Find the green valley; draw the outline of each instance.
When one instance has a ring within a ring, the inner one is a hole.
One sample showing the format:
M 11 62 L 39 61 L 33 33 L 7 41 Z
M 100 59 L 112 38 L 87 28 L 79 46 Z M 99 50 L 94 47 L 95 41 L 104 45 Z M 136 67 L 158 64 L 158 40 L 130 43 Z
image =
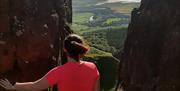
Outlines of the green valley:
M 132 9 L 139 6 L 139 3 L 119 3 L 121 2 L 115 3 L 111 3 L 107 4 L 97 5 L 100 1 L 105 1 L 103 0 L 73 0 L 73 20 L 72 29 L 77 33 L 84 37 L 84 38 L 89 46 L 90 46 L 90 50 L 87 55 L 86 55 L 84 60 L 93 61 L 97 66 L 100 72 L 101 82 L 101 90 L 104 91 L 109 91 L 113 89 L 116 83 L 117 77 L 118 63 L 119 65 L 120 60 L 119 60 L 113 56 L 122 51 L 125 39 L 126 39 L 127 29 L 130 19 L 130 14 Z

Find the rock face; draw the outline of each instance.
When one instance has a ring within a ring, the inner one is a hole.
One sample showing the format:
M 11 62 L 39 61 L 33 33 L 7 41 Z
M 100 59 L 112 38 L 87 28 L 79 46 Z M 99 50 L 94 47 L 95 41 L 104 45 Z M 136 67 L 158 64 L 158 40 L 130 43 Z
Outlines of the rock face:
M 125 91 L 180 91 L 180 4 L 180 0 L 141 0 L 141 6 L 137 9 L 132 10 L 132 19 L 129 25 L 128 35 L 125 44 L 124 52 L 122 56 L 122 62 L 120 66 L 120 82 Z
M 70 24 L 71 22 L 71 2 L 64 2 L 64 0 L 0 0 L 0 57 L 0 78 L 8 78 L 12 82 L 18 81 L 19 82 L 29 81 L 33 81 L 38 79 L 44 75 L 49 69 L 61 63 L 59 60 L 63 58 L 60 57 L 63 56 L 62 47 L 63 43 L 62 42 L 64 38 L 67 34 L 72 33 L 72 31 L 69 31 L 67 25 L 66 27 L 65 21 L 69 21 Z M 0 86 L 0 91 L 5 91 L 1 88 Z M 67 4 L 65 8 L 65 3 Z M 67 8 L 70 7 L 70 9 Z
M 9 23 L 8 19 L 7 15 L 8 17 L 8 11 L 9 9 L 8 4 L 8 0 L 1 0 L 0 3 L 0 32 L 7 30 L 8 30 Z M 6 9 L 3 9 L 4 8 Z

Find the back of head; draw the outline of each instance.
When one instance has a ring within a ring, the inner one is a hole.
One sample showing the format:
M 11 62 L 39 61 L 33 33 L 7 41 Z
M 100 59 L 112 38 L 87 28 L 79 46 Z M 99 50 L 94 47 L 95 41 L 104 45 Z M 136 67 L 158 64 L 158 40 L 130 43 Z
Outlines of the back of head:
M 79 57 L 80 55 L 84 55 L 88 50 L 88 48 L 84 46 L 84 41 L 83 40 L 79 35 L 75 34 L 71 34 L 65 38 L 64 42 L 64 46 L 67 51 L 69 56 L 77 61 L 79 61 L 80 58 Z

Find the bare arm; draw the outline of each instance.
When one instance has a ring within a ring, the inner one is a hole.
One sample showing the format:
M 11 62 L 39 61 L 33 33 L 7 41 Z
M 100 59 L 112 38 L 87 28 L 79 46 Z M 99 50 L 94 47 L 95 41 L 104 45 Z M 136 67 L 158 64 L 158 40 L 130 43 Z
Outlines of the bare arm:
M 95 86 L 94 91 L 100 91 L 100 83 L 99 79 L 98 79 L 95 84 Z
M 25 91 L 38 91 L 46 89 L 49 87 L 49 86 L 47 81 L 44 77 L 36 81 L 32 82 L 18 83 L 17 83 L 13 86 L 7 79 L 3 80 L 0 80 L 0 85 L 6 89 L 9 90 Z

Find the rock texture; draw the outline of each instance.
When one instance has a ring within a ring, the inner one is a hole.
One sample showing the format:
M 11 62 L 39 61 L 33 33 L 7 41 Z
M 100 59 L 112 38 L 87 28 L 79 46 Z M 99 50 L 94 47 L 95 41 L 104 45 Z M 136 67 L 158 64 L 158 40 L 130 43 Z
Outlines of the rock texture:
M 0 3 L 0 32 L 7 30 L 8 30 L 9 23 L 8 18 L 8 9 L 9 11 L 8 2 L 9 4 L 8 0 L 1 0 Z M 3 9 L 4 8 L 6 9 Z
M 180 0 L 142 0 L 140 7 L 132 11 L 132 19 L 129 25 L 128 35 L 125 44 L 124 52 L 122 56 L 122 62 L 120 66 L 120 79 L 121 87 L 126 91 L 180 91 L 180 4 Z
M 71 22 L 71 2 L 65 2 L 62 0 L 0 0 L 0 78 L 9 78 L 12 83 L 18 81 L 18 82 L 31 81 L 37 80 L 41 77 L 51 68 L 62 63 L 61 61 L 63 54 L 62 49 L 64 37 L 70 33 L 73 33 L 68 28 L 65 23 L 65 21 Z M 5 91 L 1 88 L 0 86 L 0 91 Z M 68 8 L 68 13 L 67 11 Z M 65 4 L 66 3 L 66 7 Z

